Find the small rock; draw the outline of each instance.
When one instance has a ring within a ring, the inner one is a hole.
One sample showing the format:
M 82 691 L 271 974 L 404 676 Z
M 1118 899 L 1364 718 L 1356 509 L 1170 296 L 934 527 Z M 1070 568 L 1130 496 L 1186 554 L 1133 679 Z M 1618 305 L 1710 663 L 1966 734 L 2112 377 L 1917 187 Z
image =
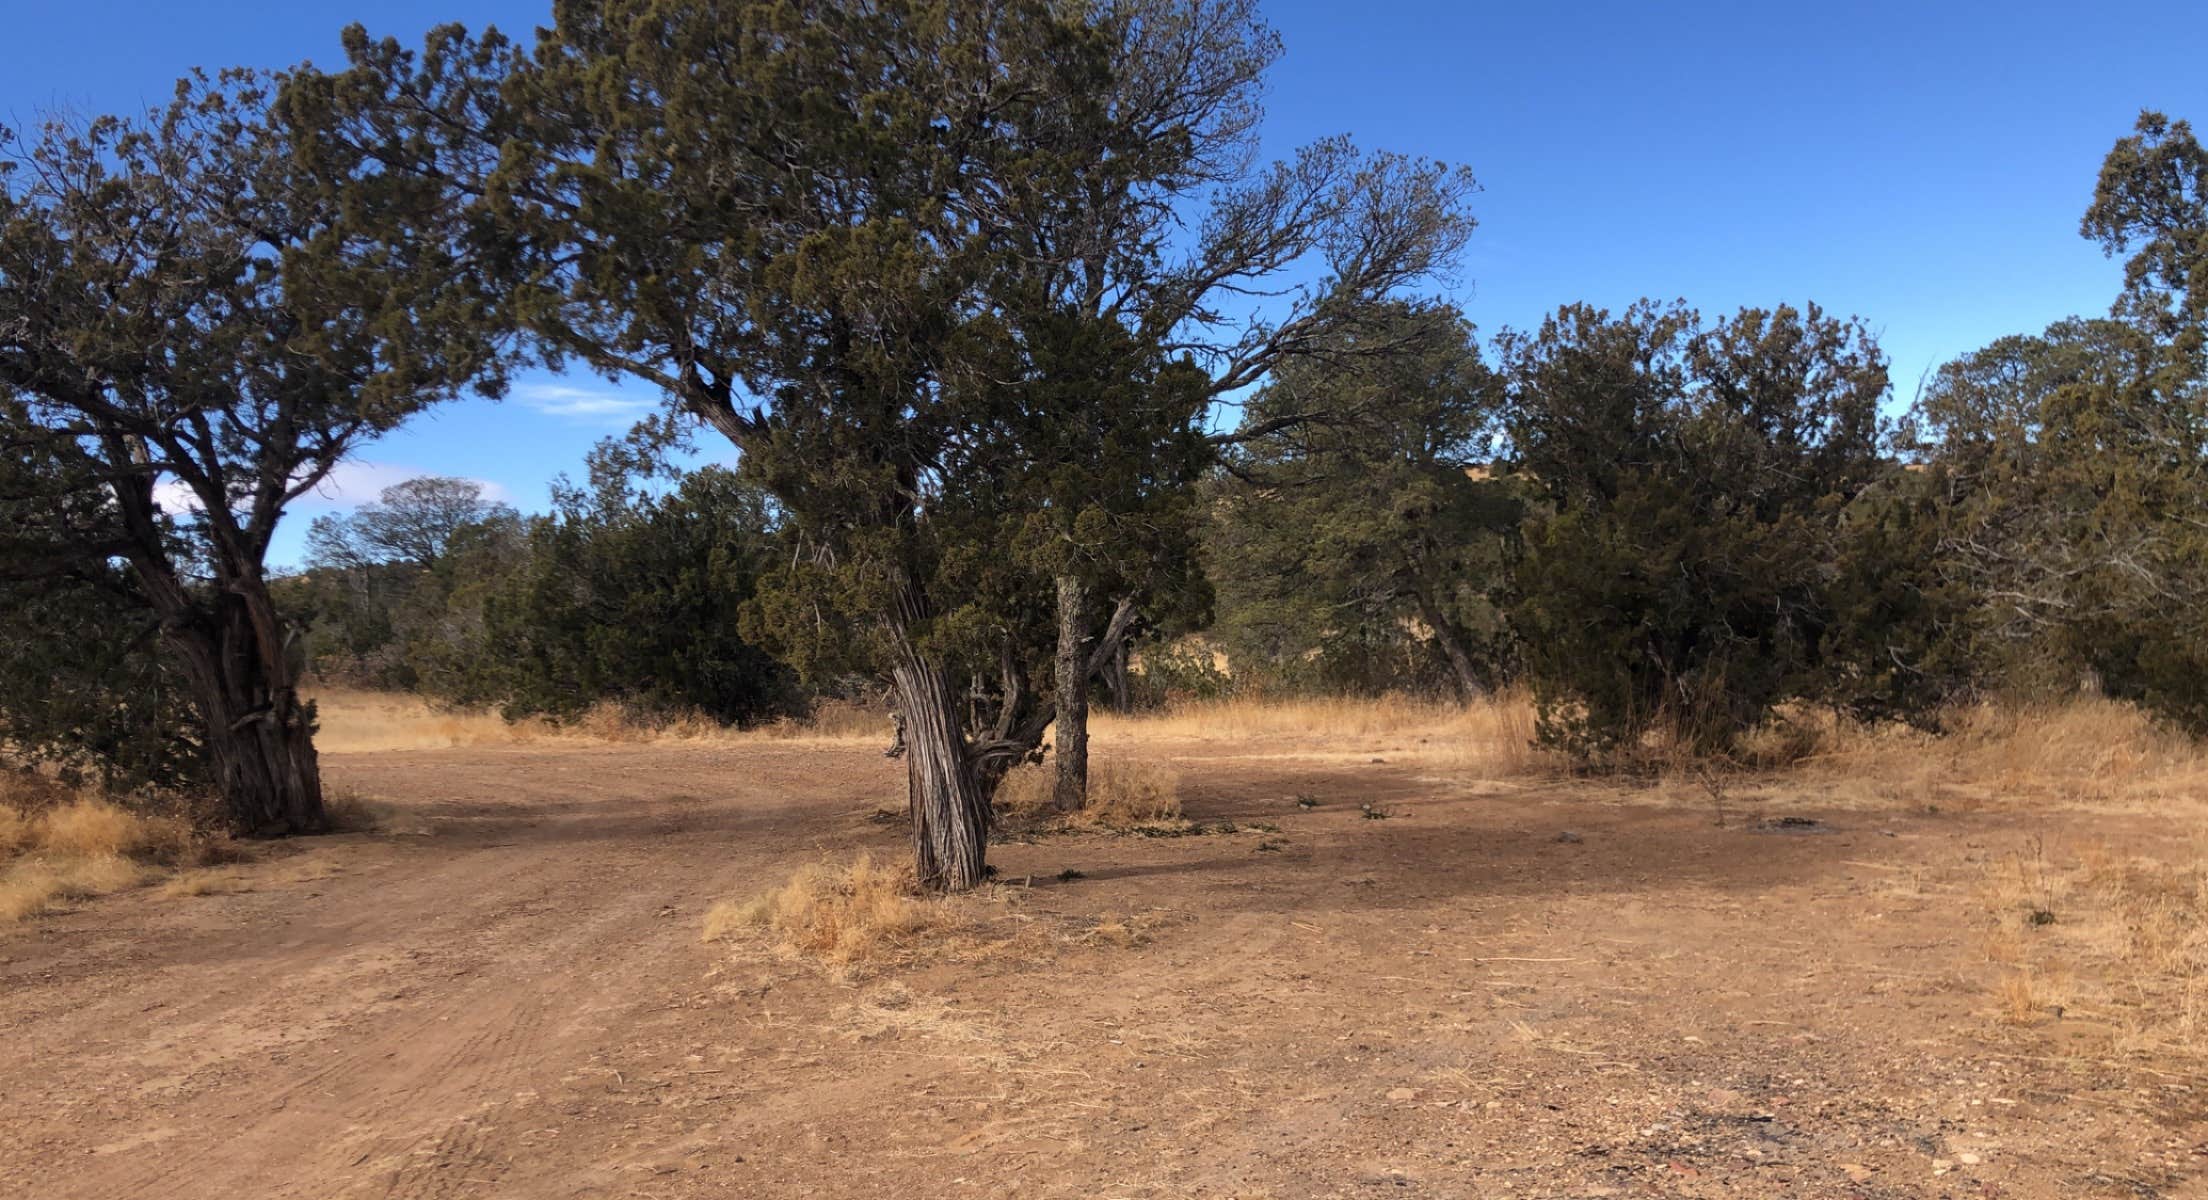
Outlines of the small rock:
M 1584 840 L 1583 836 L 1576 832 L 1569 830 L 1564 830 L 1556 834 L 1553 840 L 1558 843 L 1565 844 L 1581 844 Z
M 1867 1182 L 1873 1177 L 1874 1173 L 1870 1168 L 1858 1163 L 1845 1163 L 1840 1165 L 1840 1170 L 1851 1182 L 1859 1184 Z
M 1950 1172 L 1955 1165 L 1948 1160 L 1935 1158 L 1931 1164 L 1931 1171 L 1936 1176 L 1941 1176 Z
M 1981 1155 L 1970 1152 L 1965 1152 L 1957 1154 L 1957 1161 L 1961 1164 L 1967 1166 L 1979 1165 L 1982 1161 Z
M 1394 1101 L 1408 1101 L 1415 1100 L 1418 1095 L 1417 1089 L 1406 1087 L 1398 1087 L 1386 1092 L 1387 1099 Z

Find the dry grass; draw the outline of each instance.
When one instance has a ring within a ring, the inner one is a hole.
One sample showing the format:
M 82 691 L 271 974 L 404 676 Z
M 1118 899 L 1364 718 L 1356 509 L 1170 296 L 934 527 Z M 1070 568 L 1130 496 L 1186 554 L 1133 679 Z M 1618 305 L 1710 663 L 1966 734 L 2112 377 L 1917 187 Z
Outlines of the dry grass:
M 66 908 L 72 903 L 138 886 L 154 875 L 149 867 L 115 855 L 92 858 L 25 857 L 0 868 L 0 925 Z
M 1816 728 L 1817 746 L 1799 758 L 1798 782 L 1835 792 L 1839 798 L 1920 807 L 1963 808 L 2061 805 L 2131 811 L 2180 807 L 2197 814 L 2208 795 L 2208 749 L 2182 734 L 2161 726 L 2131 704 L 2084 696 L 2059 705 L 1974 705 L 1948 714 L 1940 735 L 1893 726 L 1871 728 L 1827 719 Z
M 1530 696 L 1510 691 L 1469 705 L 1400 697 L 1263 699 L 1236 698 L 1178 706 L 1160 713 L 1125 716 L 1100 711 L 1092 721 L 1097 738 L 1113 744 L 1139 744 L 1158 741 L 1289 743 L 1294 751 L 1316 755 L 1392 753 L 1441 766 L 1508 776 L 1546 767 L 1550 759 L 1533 745 L 1535 714 Z
M 1108 759 L 1091 763 L 1088 794 L 1082 810 L 1074 815 L 1076 820 L 1116 830 L 1126 830 L 1184 823 L 1178 773 L 1153 763 Z
M 204 844 L 181 818 L 135 812 L 99 796 L 67 793 L 36 777 L 15 777 L 0 790 L 0 925 L 64 908 L 73 903 L 144 884 L 175 868 L 199 861 Z
M 1987 867 L 1977 898 L 1990 916 L 1985 955 L 2003 971 L 1995 986 L 2000 1020 L 2025 1026 L 2065 1017 L 2106 1026 L 2114 1049 L 2144 1055 L 2208 1053 L 2208 855 L 2200 845 L 2173 845 L 2166 857 L 2124 856 L 2097 842 L 2069 852 L 2050 852 L 2037 842 Z
M 994 802 L 1000 814 L 1016 822 L 1070 829 L 1105 829 L 1120 832 L 1187 828 L 1181 805 L 1179 775 L 1168 767 L 1111 757 L 1091 759 L 1087 802 L 1080 811 L 1058 815 L 1052 807 L 1055 779 L 1055 763 L 1024 765 L 1009 771 L 1000 785 Z
M 707 912 L 703 933 L 707 942 L 752 936 L 786 956 L 823 964 L 842 979 L 862 978 L 873 970 L 940 956 L 969 959 L 1007 952 L 1039 952 L 1045 944 L 1025 916 L 1015 910 L 1026 894 L 1022 888 L 990 885 L 953 897 L 919 894 L 909 867 L 883 865 L 864 852 L 846 863 L 818 862 L 800 867 L 786 883 L 747 900 L 722 902 Z
M 333 831 L 343 833 L 379 833 L 392 836 L 426 836 L 432 832 L 431 824 L 417 813 L 396 804 L 348 790 L 339 790 L 325 796 L 325 807 Z
M 892 741 L 894 732 L 887 710 L 879 705 L 840 700 L 818 702 L 804 721 L 782 721 L 759 729 L 756 736 L 785 740 L 858 741 L 877 741 L 886 746 Z
M 910 869 L 882 865 L 864 853 L 843 867 L 819 862 L 801 867 L 787 883 L 743 902 L 724 902 L 711 908 L 705 922 L 705 938 L 716 941 L 744 928 L 767 932 L 787 952 L 842 967 L 898 956 L 928 934 L 945 928 L 953 920 L 941 900 L 917 895 Z
M 443 708 L 414 695 L 331 689 L 315 693 L 320 726 L 315 743 L 322 752 L 349 753 L 548 743 L 596 745 L 740 742 L 759 739 L 840 741 L 880 739 L 886 746 L 891 731 L 885 714 L 866 706 L 832 701 L 821 704 L 811 718 L 802 722 L 785 722 L 741 732 L 698 715 L 644 718 L 618 704 L 599 704 L 574 721 L 559 725 L 534 718 L 510 722 L 493 711 Z
M 1171 922 L 1171 915 L 1163 910 L 1152 910 L 1144 912 L 1131 912 L 1125 915 L 1107 914 L 1073 938 L 1076 942 L 1091 946 L 1131 949 L 1147 945 L 1153 940 L 1155 932 Z
M 38 852 L 55 857 L 93 859 L 130 857 L 171 866 L 189 859 L 198 842 L 189 826 L 178 818 L 137 813 L 100 797 L 84 796 L 42 813 L 34 823 L 34 846 Z
M 557 730 L 538 721 L 508 722 L 492 711 L 439 710 L 417 696 L 331 688 L 314 693 L 319 725 L 316 737 L 317 750 L 334 753 L 350 753 L 489 745 L 525 744 L 558 734 Z

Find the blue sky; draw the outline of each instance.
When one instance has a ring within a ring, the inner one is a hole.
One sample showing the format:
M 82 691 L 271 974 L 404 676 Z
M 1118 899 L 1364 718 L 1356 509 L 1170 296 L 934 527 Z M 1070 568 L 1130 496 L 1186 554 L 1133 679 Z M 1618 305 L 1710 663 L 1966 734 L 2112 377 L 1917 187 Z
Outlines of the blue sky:
M 2107 306 L 2119 269 L 2075 233 L 2101 158 L 2144 106 L 2208 124 L 2208 5 L 2192 0 L 2087 5 L 2046 3 L 1455 3 L 1444 0 L 1272 0 L 1265 9 L 1288 47 L 1271 80 L 1267 145 L 1276 154 L 1315 137 L 1347 131 L 1362 143 L 1469 164 L 1481 179 L 1480 227 L 1454 292 L 1483 331 L 1533 324 L 1558 304 L 1578 300 L 1619 307 L 1642 295 L 1685 299 L 1708 312 L 1805 300 L 1866 319 L 1888 349 L 1901 402 L 1930 367 L 1999 336 Z M 445 20 L 524 31 L 548 19 L 547 0 L 237 0 L 216 4 L 147 0 L 10 0 L 9 37 L 0 43 L 0 120 L 17 124 L 42 109 L 131 110 L 164 98 L 176 75 L 194 65 L 337 63 L 337 31 L 350 20 L 409 39 Z M 547 480 L 655 402 L 649 393 L 587 377 L 530 377 L 504 405 L 453 404 L 368 449 L 331 494 L 304 509 L 279 539 L 277 561 L 296 559 L 307 518 L 416 473 L 476 477 L 524 509 L 545 504 Z

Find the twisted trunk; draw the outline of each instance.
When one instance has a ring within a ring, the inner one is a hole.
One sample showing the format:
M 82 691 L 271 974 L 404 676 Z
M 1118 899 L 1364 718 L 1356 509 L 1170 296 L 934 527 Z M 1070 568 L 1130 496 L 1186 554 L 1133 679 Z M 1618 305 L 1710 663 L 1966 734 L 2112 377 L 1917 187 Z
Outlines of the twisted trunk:
M 240 834 L 265 837 L 324 832 L 329 828 L 313 740 L 314 725 L 311 708 L 300 700 L 287 648 L 271 605 L 233 592 L 217 593 L 211 607 L 168 616 L 163 625 L 164 639 L 177 657 L 205 729 L 205 741 L 230 826 Z
M 897 692 L 908 777 L 908 795 L 917 878 L 923 889 L 941 892 L 964 891 L 981 883 L 985 876 L 985 857 L 990 800 L 968 756 L 955 691 L 942 665 L 907 647 L 892 673 Z

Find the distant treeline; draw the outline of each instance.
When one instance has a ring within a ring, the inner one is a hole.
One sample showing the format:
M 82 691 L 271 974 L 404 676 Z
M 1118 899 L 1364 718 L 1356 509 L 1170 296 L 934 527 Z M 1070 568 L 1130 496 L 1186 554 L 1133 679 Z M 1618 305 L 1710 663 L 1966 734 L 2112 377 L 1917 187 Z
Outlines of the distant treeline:
M 1246 425 L 1265 427 L 1291 404 L 1328 413 L 1247 440 L 1195 488 L 1192 584 L 1139 617 L 1128 669 L 1092 680 L 1094 699 L 1124 709 L 1235 693 L 1465 696 L 1528 685 L 1541 702 L 1543 739 L 1594 760 L 1653 733 L 1717 754 L 1791 702 L 1933 727 L 1957 701 L 1999 695 L 2023 700 L 2089 689 L 2132 700 L 2192 729 L 2208 728 L 2208 661 L 2197 606 L 2208 590 L 2208 494 L 2198 473 L 2199 370 L 2186 339 L 2163 343 L 2118 320 L 2070 320 L 1947 364 L 1898 421 L 1880 415 L 1890 393 L 1884 359 L 1862 325 L 1786 308 L 1710 321 L 1683 307 L 1644 303 L 1620 314 L 1568 307 L 1531 334 L 1505 333 L 1485 355 L 1460 316 L 1448 307 L 1395 305 L 1373 323 L 1399 350 L 1375 361 L 1315 359 L 1288 367 L 1247 406 Z M 802 679 L 747 636 L 746 607 L 788 540 L 769 497 L 725 468 L 673 472 L 631 440 L 606 442 L 591 457 L 589 486 L 555 485 L 555 511 L 525 520 L 460 479 L 415 479 L 347 517 L 316 521 L 308 569 L 278 585 L 319 679 L 558 719 L 614 702 L 644 721 L 696 713 L 734 724 L 801 716 L 816 695 L 871 696 L 864 678 Z

